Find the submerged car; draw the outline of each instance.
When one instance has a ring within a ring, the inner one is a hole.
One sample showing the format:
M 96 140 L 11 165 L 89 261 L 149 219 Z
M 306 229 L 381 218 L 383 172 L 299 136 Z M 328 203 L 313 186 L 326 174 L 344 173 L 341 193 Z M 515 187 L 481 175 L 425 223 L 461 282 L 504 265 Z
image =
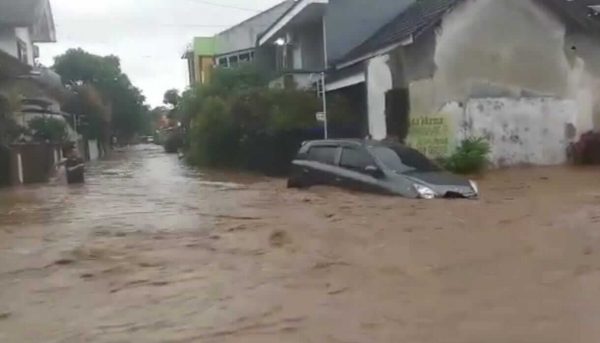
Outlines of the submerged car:
M 315 185 L 332 185 L 355 190 L 404 196 L 410 198 L 432 199 L 437 198 L 477 198 L 479 194 L 477 183 L 444 170 L 425 156 L 416 150 L 396 143 L 362 140 L 323 140 L 304 143 L 292 164 L 291 172 L 288 182 L 288 188 L 303 188 Z

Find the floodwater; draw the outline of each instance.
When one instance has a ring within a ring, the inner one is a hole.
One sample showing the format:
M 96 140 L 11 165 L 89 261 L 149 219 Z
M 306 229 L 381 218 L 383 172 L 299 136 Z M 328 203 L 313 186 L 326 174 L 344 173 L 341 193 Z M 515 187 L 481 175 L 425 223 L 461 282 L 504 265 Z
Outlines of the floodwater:
M 89 165 L 86 185 L 73 187 L 55 183 L 0 191 L 0 342 L 62 342 L 400 342 L 437 343 L 494 342 L 529 343 L 600 342 L 600 169 L 552 168 L 520 169 L 489 173 L 479 181 L 484 196 L 478 201 L 458 200 L 419 201 L 321 188 L 300 191 L 284 189 L 286 181 L 227 173 L 194 171 L 156 147 L 140 146 L 116 152 L 111 159 Z
M 52 225 L 71 225 L 75 230 L 82 226 L 108 230 L 142 230 L 147 231 L 198 228 L 199 222 L 204 222 L 206 218 L 196 212 L 214 213 L 230 211 L 235 202 L 225 201 L 214 203 L 216 193 L 242 187 L 235 183 L 215 181 L 215 176 L 203 174 L 187 167 L 177 156 L 164 154 L 161 147 L 150 145 L 141 145 L 113 153 L 111 159 L 90 164 L 87 168 L 85 186 L 66 186 L 63 180 L 57 180 L 47 185 L 38 185 L 12 189 L 0 190 L 0 225 L 17 224 L 24 220 L 27 224 L 42 224 L 50 229 Z

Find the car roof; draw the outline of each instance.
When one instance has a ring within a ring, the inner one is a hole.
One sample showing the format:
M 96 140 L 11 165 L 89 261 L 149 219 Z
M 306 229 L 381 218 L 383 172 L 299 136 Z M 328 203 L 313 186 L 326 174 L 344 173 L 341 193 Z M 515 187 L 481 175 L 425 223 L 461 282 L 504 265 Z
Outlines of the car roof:
M 314 140 L 305 142 L 303 145 L 307 147 L 322 146 L 332 145 L 349 146 L 353 145 L 358 146 L 368 146 L 373 147 L 377 146 L 392 147 L 397 149 L 408 150 L 413 150 L 413 149 L 400 143 L 391 141 L 382 141 L 359 139 L 330 139 L 326 140 Z

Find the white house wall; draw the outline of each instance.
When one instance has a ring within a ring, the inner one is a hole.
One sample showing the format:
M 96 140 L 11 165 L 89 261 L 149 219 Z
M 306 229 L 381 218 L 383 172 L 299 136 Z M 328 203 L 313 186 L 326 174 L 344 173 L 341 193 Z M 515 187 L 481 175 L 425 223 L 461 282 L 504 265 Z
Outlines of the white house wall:
M 593 128 L 594 110 L 600 102 L 600 94 L 596 95 L 598 79 L 595 75 L 600 75 L 600 65 L 596 68 L 591 62 L 595 58 L 590 58 L 586 61 L 570 52 L 570 47 L 575 44 L 583 48 L 584 44 L 571 42 L 575 39 L 567 36 L 564 24 L 530 0 L 477 0 L 465 3 L 446 16 L 442 24 L 441 34 L 438 36 L 434 58 L 437 69 L 433 79 L 410 85 L 412 99 L 418 104 L 411 115 L 422 115 L 440 108 L 444 104 L 450 101 L 487 97 L 540 97 L 550 96 L 576 100 L 578 105 L 577 129 L 580 133 Z M 593 43 L 587 42 L 586 46 L 594 45 L 600 50 L 600 45 L 597 41 Z
M 441 142 L 447 141 L 450 149 L 462 136 L 457 128 L 467 122 L 473 125 L 468 134 L 490 137 L 493 148 L 492 158 L 497 165 L 508 165 L 526 163 L 545 165 L 563 163 L 566 158 L 566 145 L 583 133 L 599 126 L 600 100 L 600 62 L 596 59 L 600 52 L 600 40 L 572 34 L 567 35 L 566 25 L 531 0 L 474 0 L 462 3 L 444 18 L 436 39 L 434 56 L 435 66 L 432 78 L 407 80 L 410 96 L 411 120 L 416 129 L 411 128 L 408 141 L 417 142 L 425 149 L 438 153 L 444 150 Z M 431 137 L 425 137 L 427 132 L 439 132 Z M 418 118 L 433 118 L 437 120 L 422 120 Z M 440 120 L 445 124 L 435 127 Z M 464 120 L 457 119 L 458 112 Z
M 569 144 L 574 137 L 577 118 L 577 103 L 572 100 L 563 100 L 552 98 L 524 98 L 518 99 L 508 98 L 470 99 L 466 104 L 462 117 L 455 123 L 457 142 L 468 137 L 484 137 L 489 141 L 491 148 L 490 160 L 496 166 L 507 166 L 523 164 L 542 165 L 552 165 L 565 163 L 567 159 L 566 151 Z
M 391 89 L 393 84 L 392 77 L 388 64 L 389 56 L 384 55 L 373 58 L 367 62 L 367 93 L 368 115 L 369 132 L 372 138 L 379 140 L 386 138 L 387 134 L 386 115 L 386 104 L 385 93 Z

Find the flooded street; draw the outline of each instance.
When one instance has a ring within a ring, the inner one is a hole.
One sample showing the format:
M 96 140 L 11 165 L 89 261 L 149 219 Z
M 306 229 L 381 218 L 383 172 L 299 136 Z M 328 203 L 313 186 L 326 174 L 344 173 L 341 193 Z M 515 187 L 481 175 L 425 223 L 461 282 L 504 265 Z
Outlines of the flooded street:
M 0 190 L 0 343 L 141 342 L 409 342 L 414 343 L 519 342 L 600 342 L 600 169 L 555 168 L 527 169 L 492 172 L 479 181 L 483 197 L 476 201 L 457 200 L 421 201 L 354 193 L 334 189 L 286 190 L 284 180 L 191 170 L 158 147 L 140 146 L 116 152 L 110 160 L 92 163 L 88 168 L 87 185 L 76 187 L 54 184 Z

